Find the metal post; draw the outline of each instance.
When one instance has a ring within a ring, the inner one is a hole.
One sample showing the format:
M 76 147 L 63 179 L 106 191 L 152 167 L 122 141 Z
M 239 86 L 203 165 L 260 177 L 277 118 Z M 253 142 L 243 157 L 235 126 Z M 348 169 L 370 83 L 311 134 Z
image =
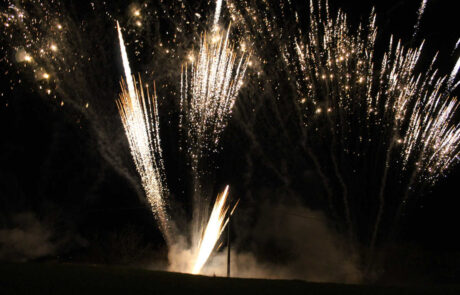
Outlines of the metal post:
M 227 226 L 227 277 L 230 277 L 230 250 L 231 246 L 230 237 L 230 232 L 231 216 L 229 216 L 229 218 Z

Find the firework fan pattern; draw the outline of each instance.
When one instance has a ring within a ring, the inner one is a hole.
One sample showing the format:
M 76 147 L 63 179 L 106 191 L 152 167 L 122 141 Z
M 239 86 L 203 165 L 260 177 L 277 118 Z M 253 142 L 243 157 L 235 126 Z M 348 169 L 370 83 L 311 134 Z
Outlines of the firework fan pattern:
M 181 118 L 181 125 L 186 129 L 188 142 L 192 160 L 192 168 L 197 169 L 197 163 L 203 153 L 213 151 L 217 148 L 220 136 L 227 123 L 237 96 L 243 82 L 248 64 L 248 56 L 244 51 L 240 56 L 235 52 L 229 38 L 230 26 L 227 30 L 203 35 L 200 42 L 199 52 L 195 57 L 192 53 L 189 57 L 189 62 L 182 67 L 181 88 L 181 109 L 183 114 Z
M 168 217 L 165 207 L 165 197 L 167 194 L 167 189 L 163 184 L 165 178 L 160 139 L 158 109 L 156 92 L 151 96 L 148 88 L 145 95 L 140 76 L 136 85 L 136 79 L 132 75 L 120 26 L 117 22 L 118 34 L 122 59 L 125 72 L 126 82 L 123 79 L 120 84 L 122 92 L 116 102 L 120 115 L 128 140 L 132 156 L 138 172 L 141 178 L 142 184 L 153 213 L 167 242 L 171 244 L 172 240 L 169 232 Z
M 265 44 L 254 48 L 272 48 L 270 52 L 284 61 L 285 72 L 296 94 L 293 102 L 300 131 L 300 144 L 321 178 L 326 192 L 331 216 L 337 220 L 338 227 L 350 232 L 356 239 L 357 210 L 375 211 L 374 225 L 370 233 L 361 234 L 361 239 L 373 247 L 378 240 L 381 223 L 393 219 L 396 225 L 410 197 L 418 186 L 420 190 L 435 183 L 459 160 L 460 144 L 460 128 L 455 117 L 459 105 L 456 97 L 452 94 L 458 85 L 457 76 L 459 61 L 448 77 L 442 75 L 435 69 L 436 55 L 424 71 L 420 71 L 420 59 L 424 43 L 415 48 L 404 47 L 401 41 L 390 40 L 383 54 L 376 54 L 377 27 L 375 11 L 371 12 L 367 23 L 352 29 L 344 12 L 340 10 L 333 16 L 330 11 L 328 1 L 306 1 L 308 9 L 307 17 L 290 2 L 281 1 L 279 9 L 266 0 L 256 1 L 228 2 L 229 9 L 236 26 L 253 38 L 253 43 Z M 265 49 L 254 52 L 259 57 L 265 70 L 270 66 Z M 424 0 L 417 19 L 417 30 L 426 4 Z M 283 21 L 289 18 L 295 21 L 296 26 L 289 26 Z M 278 100 L 287 103 L 289 99 L 278 93 Z M 355 185 L 358 178 L 370 185 Z M 276 164 L 266 165 L 278 173 Z M 276 118 L 281 122 L 279 111 L 275 110 Z M 249 138 L 256 139 L 258 134 L 252 133 Z M 376 208 L 368 208 L 369 204 L 377 204 Z M 392 194 L 391 202 L 385 198 Z

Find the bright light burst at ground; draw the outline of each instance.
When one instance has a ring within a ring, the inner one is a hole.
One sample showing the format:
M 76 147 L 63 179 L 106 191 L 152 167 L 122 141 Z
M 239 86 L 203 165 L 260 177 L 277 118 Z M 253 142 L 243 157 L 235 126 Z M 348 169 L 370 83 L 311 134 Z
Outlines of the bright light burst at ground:
M 194 274 L 199 274 L 212 252 L 224 229 L 228 221 L 227 214 L 229 209 L 229 205 L 227 201 L 229 186 L 226 186 L 225 190 L 220 194 L 218 195 L 216 200 L 207 225 L 202 238 L 200 242 L 198 253 L 192 272 Z

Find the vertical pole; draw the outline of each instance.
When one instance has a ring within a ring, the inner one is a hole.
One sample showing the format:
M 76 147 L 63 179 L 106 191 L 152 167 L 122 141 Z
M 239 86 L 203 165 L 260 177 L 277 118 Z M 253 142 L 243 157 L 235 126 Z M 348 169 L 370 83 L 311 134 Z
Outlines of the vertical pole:
M 227 277 L 230 277 L 230 251 L 231 247 L 230 238 L 230 232 L 231 216 L 229 216 L 229 218 L 227 226 Z

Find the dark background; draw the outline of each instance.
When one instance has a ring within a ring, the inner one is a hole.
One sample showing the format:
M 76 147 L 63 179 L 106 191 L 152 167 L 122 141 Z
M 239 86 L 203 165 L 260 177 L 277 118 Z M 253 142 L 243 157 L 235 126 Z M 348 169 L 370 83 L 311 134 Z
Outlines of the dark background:
M 139 187 L 135 187 L 115 166 L 128 173 L 136 182 L 137 178 L 129 153 L 129 149 L 113 102 L 119 91 L 116 80 L 122 75 L 115 33 L 108 24 L 105 40 L 113 39 L 113 48 L 107 48 L 107 58 L 114 62 L 103 75 L 113 83 L 100 86 L 106 88 L 105 104 L 96 111 L 105 120 L 97 120 L 98 124 L 108 123 L 102 127 L 104 133 L 110 133 L 110 139 L 103 145 L 113 145 L 120 163 L 110 164 L 101 157 L 100 140 L 91 120 L 65 105 L 61 107 L 57 99 L 43 98 L 26 76 L 22 84 L 10 90 L 10 79 L 18 79 L 18 75 L 12 75 L 4 64 L 1 73 L 6 72 L 0 83 L 0 228 L 14 228 L 29 223 L 42 223 L 55 247 L 45 256 L 31 258 L 68 262 L 80 262 L 122 264 L 167 259 L 164 242 L 148 207 L 138 194 Z M 460 274 L 460 244 L 457 237 L 459 199 L 458 186 L 460 167 L 454 166 L 448 175 L 419 197 L 414 198 L 410 212 L 401 226 L 400 233 L 388 246 L 387 272 L 381 281 L 430 280 L 437 282 L 455 282 Z M 250 215 L 266 191 L 271 199 L 284 194 L 284 188 L 264 168 L 256 168 L 251 171 L 247 170 L 247 138 L 240 133 L 240 125 L 231 120 L 222 137 L 223 150 L 215 160 L 217 166 L 214 188 L 216 193 L 228 182 L 234 194 L 241 198 L 241 211 Z M 439 66 L 442 73 L 448 74 L 458 58 L 450 54 L 459 36 L 456 10 L 453 1 L 432 0 L 428 2 L 415 43 L 425 39 L 426 43 L 421 64 L 429 62 L 436 51 L 440 51 Z M 367 17 L 373 5 L 376 9 L 381 43 L 386 44 L 390 33 L 410 44 L 420 1 L 329 1 L 333 10 L 341 6 L 348 14 L 353 25 Z M 178 152 L 178 137 L 175 133 L 177 111 L 167 110 L 162 113 L 161 123 L 167 179 L 175 214 L 189 216 L 190 201 L 187 168 L 183 163 L 185 157 Z M 167 109 L 177 98 L 160 89 L 161 110 Z M 75 5 L 83 14 L 89 4 L 84 1 Z M 243 221 L 257 218 L 256 216 L 235 216 Z M 17 218 L 26 212 L 33 221 Z M 298 195 L 307 195 L 309 191 L 295 190 Z M 12 260 L 21 260 L 20 254 L 14 253 Z M 137 69 L 134 61 L 133 71 L 142 70 L 142 62 Z M 122 14 L 124 4 L 118 3 L 121 8 L 115 11 Z M 248 180 L 247 173 L 257 173 Z

